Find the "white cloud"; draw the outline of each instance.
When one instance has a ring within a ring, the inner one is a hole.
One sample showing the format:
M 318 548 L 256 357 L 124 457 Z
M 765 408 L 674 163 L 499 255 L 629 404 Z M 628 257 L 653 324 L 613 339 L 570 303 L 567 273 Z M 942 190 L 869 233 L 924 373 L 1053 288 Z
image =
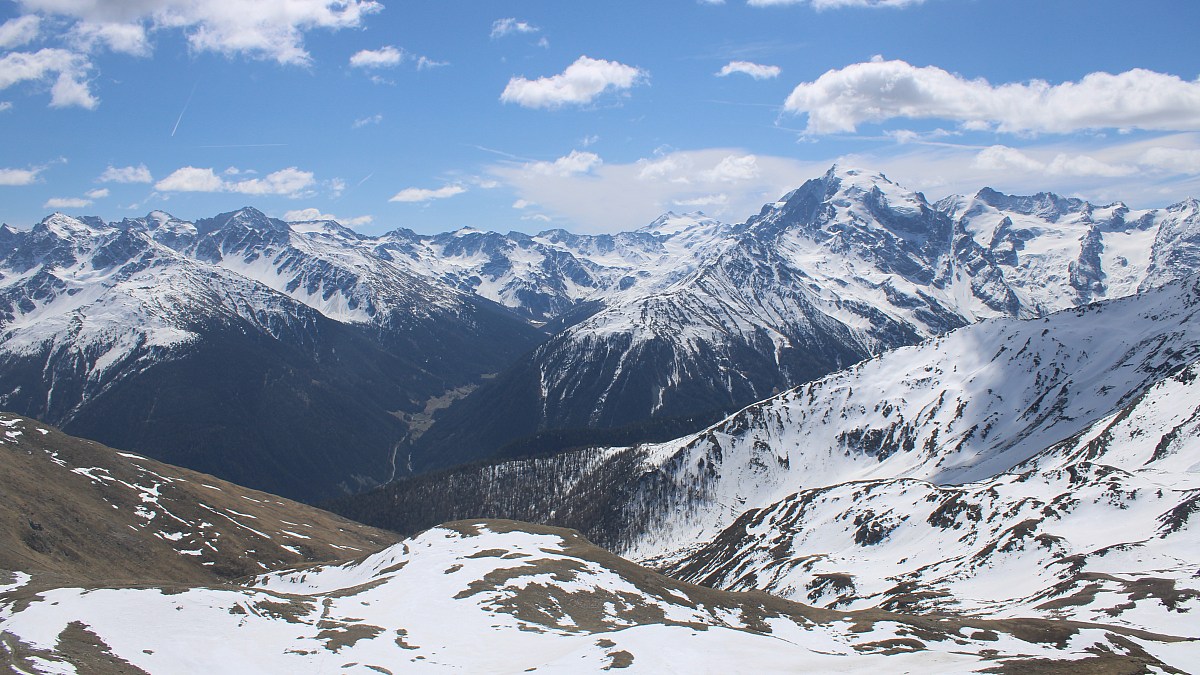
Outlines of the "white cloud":
M 691 180 L 684 174 L 689 167 L 683 164 L 689 160 L 688 155 L 676 154 L 654 159 L 642 159 L 637 161 L 640 167 L 637 176 L 639 180 L 647 181 L 662 180 L 671 180 L 675 182 L 687 183 Z
M 666 211 L 682 207 L 690 209 L 702 208 L 710 215 L 736 222 L 758 211 L 764 203 L 775 200 L 807 179 L 825 172 L 829 164 L 801 162 L 793 159 L 749 154 L 736 149 L 716 148 L 703 150 L 665 152 L 624 164 L 596 163 L 587 172 L 553 171 L 556 162 L 504 162 L 490 167 L 490 172 L 513 189 L 520 203 L 538 204 L 538 211 L 588 231 L 614 231 L 634 228 L 650 222 Z M 739 177 L 741 182 L 728 182 Z
M 18 83 L 29 81 L 41 82 L 56 76 L 51 92 L 51 107 L 77 106 L 92 110 L 100 103 L 91 93 L 85 79 L 93 64 L 84 56 L 64 49 L 47 48 L 34 52 L 11 52 L 0 58 L 0 91 Z
M 973 167 L 991 171 L 1015 170 L 1025 172 L 1039 172 L 1050 175 L 1067 176 L 1076 176 L 1117 177 L 1130 175 L 1137 170 L 1134 166 L 1109 164 L 1086 155 L 1071 155 L 1064 153 L 1058 153 L 1048 162 L 1037 159 L 1019 150 L 1001 145 L 994 145 L 979 152 L 973 163 Z
M 782 6 L 801 4 L 811 4 L 814 8 L 819 10 L 852 7 L 884 7 L 899 8 L 914 5 L 922 4 L 925 0 L 746 0 L 749 6 L 759 7 Z
M 391 46 L 385 46 L 377 50 L 362 50 L 351 56 L 349 63 L 352 67 L 365 68 L 382 68 L 393 67 L 400 64 L 406 57 L 404 50 Z
M 512 208 L 522 210 L 536 205 L 535 203 L 528 201 L 524 199 L 518 199 L 512 204 Z
M 305 209 L 289 210 L 283 215 L 283 220 L 290 222 L 333 221 L 346 226 L 358 226 L 371 224 L 374 220 L 373 216 L 367 215 L 350 218 L 342 218 L 331 214 L 323 213 L 319 209 L 310 207 Z
M 692 208 L 697 207 L 726 206 L 729 202 L 729 196 L 723 193 L 704 195 L 698 197 L 687 199 L 680 199 L 673 202 L 676 206 Z
M 530 80 L 520 77 L 512 77 L 501 95 L 501 100 L 507 103 L 511 102 L 529 108 L 558 108 L 568 104 L 581 105 L 589 103 L 608 90 L 627 90 L 647 79 L 649 75 L 641 69 L 616 62 L 581 56 L 561 74 Z
M 602 159 L 594 153 L 573 150 L 569 155 L 557 159 L 552 162 L 543 161 L 527 163 L 524 168 L 535 173 L 551 176 L 568 176 L 588 173 L 603 164 Z
M 226 184 L 225 189 L 231 192 L 253 195 L 277 195 L 295 197 L 303 196 L 304 192 L 316 184 L 312 172 L 300 170 L 296 167 L 289 167 L 269 174 L 262 178 L 250 179 Z
M 402 190 L 389 199 L 390 202 L 421 203 L 452 197 L 467 192 L 466 188 L 459 185 L 448 185 L 438 189 L 406 188 Z
M 193 49 L 232 55 L 241 54 L 273 60 L 283 64 L 306 64 L 311 58 L 303 45 L 305 33 L 317 29 L 336 30 L 361 26 L 366 16 L 382 10 L 383 6 L 374 0 L 258 0 L 251 2 L 236 0 L 127 0 L 120 2 L 101 0 L 17 0 L 24 11 L 65 17 L 87 23 L 135 26 L 142 30 L 178 29 L 183 31 Z M 133 34 L 133 28 L 127 28 L 126 39 Z
M 85 193 L 85 196 L 92 200 L 98 199 L 102 199 L 108 197 L 110 193 L 108 189 L 104 188 L 98 188 L 89 191 Z
M 40 31 L 41 18 L 35 15 L 25 15 L 8 20 L 0 25 L 0 49 L 9 49 L 26 44 L 36 39 Z
M 145 56 L 150 54 L 150 46 L 144 27 L 139 24 L 79 22 L 71 31 L 71 39 L 82 51 L 91 51 L 98 45 L 104 45 L 113 51 L 138 56 Z
M 772 65 L 764 65 L 746 61 L 731 61 L 720 70 L 715 75 L 723 77 L 736 73 L 746 74 L 756 80 L 761 80 L 774 78 L 778 76 L 781 71 L 780 67 Z
M 376 125 L 382 122 L 384 116 L 380 113 L 368 117 L 357 119 L 352 123 L 352 128 L 356 129 L 371 125 Z
M 117 167 L 109 166 L 105 170 L 97 179 L 98 182 L 131 183 L 149 183 L 153 181 L 150 171 L 143 163 L 137 166 Z
M 424 56 L 418 56 L 416 66 L 417 70 L 425 70 L 443 67 L 450 65 L 448 61 L 437 61 Z
M 994 126 L 997 131 L 1009 133 L 1068 133 L 1081 130 L 1107 128 L 1169 131 L 1200 130 L 1200 81 L 1186 81 L 1176 76 L 1140 69 L 1114 74 L 1099 72 L 1087 75 L 1079 81 L 1052 85 L 1043 81 L 993 85 L 982 79 L 969 80 L 933 66 L 916 67 L 900 60 L 886 61 L 880 59 L 828 71 L 814 81 L 798 85 L 784 103 L 786 111 L 808 114 L 807 133 L 854 132 L 859 124 L 898 118 L 931 118 L 953 120 L 976 129 Z
M 215 174 L 211 168 L 200 168 L 188 166 L 178 169 L 155 184 L 155 189 L 166 192 L 215 192 L 222 191 L 225 184 L 223 180 Z
M 755 155 L 748 154 L 743 156 L 731 155 L 725 157 L 712 169 L 701 174 L 704 180 L 712 182 L 725 182 L 732 183 L 749 181 L 759 177 L 761 173 Z
M 1186 149 L 1162 147 L 1152 147 L 1145 151 L 1139 158 L 1138 163 L 1150 168 L 1186 174 L 1200 174 L 1200 149 Z
M 45 169 L 40 167 L 39 168 L 29 169 L 0 168 L 0 186 L 23 186 L 30 185 L 36 182 L 39 174 Z
M 200 168 L 188 166 L 179 169 L 155 184 L 157 190 L 165 192 L 230 192 L 253 195 L 269 195 L 286 196 L 294 198 L 306 195 L 315 184 L 313 173 L 292 167 L 271 173 L 262 178 L 256 178 L 237 181 L 225 181 L 210 168 Z
M 13 109 L 13 104 L 8 101 L 0 101 L 0 112 L 4 112 Z
M 50 198 L 43 204 L 43 208 L 52 209 L 72 209 L 83 208 L 91 205 L 92 201 L 87 199 L 79 198 Z
M 514 18 L 503 18 L 495 21 L 492 26 L 491 37 L 494 39 L 517 33 L 535 33 L 539 31 L 539 28 L 524 21 L 520 21 Z

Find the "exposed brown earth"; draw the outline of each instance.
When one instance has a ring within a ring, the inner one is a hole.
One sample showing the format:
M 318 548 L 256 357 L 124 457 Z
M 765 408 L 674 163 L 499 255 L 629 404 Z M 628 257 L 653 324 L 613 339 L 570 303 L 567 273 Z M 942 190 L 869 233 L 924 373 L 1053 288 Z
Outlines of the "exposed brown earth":
M 352 522 L 312 507 L 81 439 L 31 419 L 0 412 L 0 570 L 28 572 L 47 584 L 213 583 L 280 568 L 359 557 L 396 542 L 396 535 Z

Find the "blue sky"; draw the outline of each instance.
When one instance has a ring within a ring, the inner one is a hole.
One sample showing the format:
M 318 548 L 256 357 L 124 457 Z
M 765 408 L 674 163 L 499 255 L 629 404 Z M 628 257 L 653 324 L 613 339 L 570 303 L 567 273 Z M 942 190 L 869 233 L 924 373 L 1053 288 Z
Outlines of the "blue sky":
M 640 227 L 665 211 L 702 211 L 733 223 L 837 162 L 875 169 L 933 199 L 989 186 L 1014 194 L 1046 189 L 1103 202 L 1121 199 L 1135 207 L 1163 206 L 1200 193 L 1200 3 L 1193 0 L 1090 1 L 1044 0 L 670 0 L 659 2 L 312 0 L 0 0 L 0 221 L 26 228 L 54 210 L 115 220 L 160 209 L 189 220 L 251 204 L 278 218 L 330 216 L 370 234 L 405 226 L 423 233 L 456 229 L 613 231 Z

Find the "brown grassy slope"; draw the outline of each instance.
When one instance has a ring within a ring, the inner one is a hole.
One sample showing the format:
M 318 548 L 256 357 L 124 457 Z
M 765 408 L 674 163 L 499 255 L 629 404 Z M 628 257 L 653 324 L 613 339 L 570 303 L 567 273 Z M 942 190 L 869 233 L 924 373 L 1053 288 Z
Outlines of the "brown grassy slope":
M 0 412 L 0 570 L 20 571 L 77 583 L 209 583 L 312 562 L 327 562 L 361 556 L 397 541 L 396 535 L 352 522 L 314 508 L 197 473 L 72 437 L 35 420 Z

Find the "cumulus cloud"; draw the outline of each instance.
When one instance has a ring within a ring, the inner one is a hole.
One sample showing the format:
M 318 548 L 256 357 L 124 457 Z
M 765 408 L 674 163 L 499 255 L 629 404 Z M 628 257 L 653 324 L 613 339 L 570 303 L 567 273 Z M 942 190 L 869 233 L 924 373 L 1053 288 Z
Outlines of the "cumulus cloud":
M 1139 163 L 1149 168 L 1188 174 L 1200 174 L 1200 149 L 1189 149 L 1162 147 L 1152 147 L 1143 152 L 1139 158 Z
M 1116 177 L 1127 176 L 1137 171 L 1136 167 L 1125 165 L 1115 165 L 1106 163 L 1087 155 L 1072 155 L 1058 152 L 1049 162 L 1042 161 L 1014 148 L 1001 145 L 994 145 L 979 152 L 972 164 L 977 168 L 994 171 L 1002 171 L 1011 169 L 1026 172 L 1039 172 L 1051 175 L 1068 176 L 1077 176 Z
M 91 200 L 80 198 L 50 198 L 43 204 L 43 208 L 52 209 L 74 209 L 86 207 L 92 204 Z
M 514 18 L 503 18 L 495 21 L 492 26 L 491 34 L 491 38 L 495 39 L 516 33 L 535 33 L 539 31 L 539 28 L 524 21 L 520 21 Z
M 24 186 L 32 184 L 36 182 L 40 173 L 44 168 L 40 168 L 26 169 L 0 168 L 0 186 Z
M 1137 68 L 1116 75 L 1097 71 L 1077 81 L 1053 85 L 1043 81 L 993 85 L 982 79 L 969 80 L 933 66 L 915 67 L 903 61 L 878 59 L 826 72 L 816 80 L 798 85 L 784 103 L 786 111 L 808 114 L 807 133 L 854 132 L 859 124 L 898 118 L 931 118 L 953 120 L 975 129 L 993 127 L 997 131 L 1011 133 L 1068 133 L 1081 130 L 1103 128 L 1161 130 L 1200 130 L 1200 81 L 1187 81 L 1175 76 Z
M 375 125 L 381 123 L 383 119 L 383 115 L 380 113 L 368 117 L 356 119 L 352 124 L 352 128 L 355 129 L 370 125 Z
M 557 159 L 551 162 L 543 161 L 527 163 L 524 167 L 531 172 L 549 176 L 568 176 L 588 173 L 604 163 L 596 153 L 573 151 L 568 155 Z
M 11 110 L 13 106 L 12 102 L 6 101 L 0 101 L 0 112 Z
M 128 183 L 149 183 L 153 180 L 150 172 L 144 164 L 136 166 L 117 167 L 109 166 L 105 170 L 97 179 L 98 182 Z
M 718 76 L 725 77 L 737 73 L 744 74 L 749 76 L 756 80 L 772 79 L 778 76 L 781 71 L 780 67 L 772 65 L 764 65 L 746 61 L 731 61 L 715 74 Z
M 751 154 L 741 156 L 731 155 L 725 157 L 712 169 L 701 174 L 702 178 L 707 181 L 732 183 L 749 181 L 757 178 L 760 174 L 757 157 Z
M 702 150 L 661 152 L 632 162 L 617 164 L 594 160 L 582 162 L 578 151 L 555 161 L 537 162 L 507 161 L 490 167 L 489 172 L 514 190 L 517 200 L 513 206 L 537 203 L 539 212 L 588 231 L 612 231 L 637 227 L 650 222 L 665 211 L 682 208 L 703 210 L 710 215 L 736 222 L 758 211 L 765 202 L 773 201 L 808 178 L 821 175 L 829 165 L 751 154 L 735 149 L 715 148 Z M 587 171 L 569 171 L 566 167 L 589 167 Z
M 437 61 L 422 55 L 417 57 L 416 66 L 417 70 L 426 70 L 444 67 L 450 65 L 448 61 Z
M 150 52 L 150 46 L 145 29 L 138 24 L 80 22 L 72 30 L 70 36 L 72 42 L 84 51 L 91 51 L 101 44 L 114 51 L 137 56 L 147 56 Z
M 229 192 L 253 195 L 269 195 L 286 196 L 294 198 L 304 196 L 315 184 L 313 173 L 292 167 L 271 173 L 262 178 L 247 179 L 239 181 L 226 181 L 216 174 L 212 168 L 200 168 L 188 166 L 180 168 L 155 184 L 156 189 L 163 192 Z
M 362 50 L 352 55 L 349 62 L 352 67 L 363 68 L 382 68 L 393 67 L 400 64 L 405 58 L 405 51 L 393 46 L 385 46 L 377 50 Z
M 111 26 L 105 30 L 109 36 L 121 34 L 117 44 L 133 45 L 139 41 L 133 34 L 151 29 L 178 29 L 183 31 L 193 49 L 232 55 L 247 55 L 276 61 L 283 64 L 306 64 L 312 59 L 304 47 L 304 34 L 315 29 L 336 30 L 361 26 L 367 16 L 382 10 L 383 6 L 374 0 L 257 0 L 253 2 L 238 0 L 137 0 L 121 2 L 98 0 L 17 0 L 19 6 L 27 12 L 64 17 L 85 23 Z
M 178 169 L 155 184 L 155 189 L 166 192 L 217 192 L 223 190 L 225 183 L 211 168 L 200 168 L 188 166 Z
M 225 186 L 228 191 L 252 195 L 281 195 L 295 197 L 301 196 L 305 191 L 315 185 L 314 173 L 293 167 L 289 167 L 258 178 L 229 183 Z
M 691 182 L 686 173 L 690 165 L 688 154 L 677 154 L 653 159 L 645 158 L 638 160 L 639 170 L 637 174 L 637 178 L 644 181 L 667 180 L 684 183 Z
M 581 56 L 561 74 L 530 80 L 520 77 L 512 77 L 501 95 L 501 100 L 530 108 L 559 108 L 565 105 L 586 105 L 608 90 L 625 91 L 645 81 L 649 74 L 638 68 L 612 61 Z
M 41 18 L 35 15 L 25 15 L 8 20 L 0 25 L 0 49 L 9 49 L 27 44 L 37 38 L 40 31 Z
M 90 199 L 102 199 L 108 197 L 110 193 L 108 189 L 104 188 L 98 188 L 89 191 L 85 193 L 85 196 Z
M 51 89 L 51 107 L 70 107 L 75 106 L 93 110 L 100 102 L 91 92 L 86 79 L 92 63 L 83 55 L 67 50 L 55 48 L 47 48 L 32 52 L 11 52 L 0 58 L 0 91 L 23 81 L 44 82 L 55 79 Z
M 416 203 L 423 203 L 435 200 L 448 198 L 467 192 L 466 188 L 460 185 L 448 185 L 443 187 L 435 189 L 413 188 L 405 188 L 389 199 L 390 202 Z
M 302 209 L 290 210 L 284 213 L 283 220 L 291 222 L 333 221 L 346 226 L 358 226 L 371 224 L 374 220 L 373 216 L 367 215 L 349 218 L 344 218 L 323 212 L 319 209 L 310 207 Z
M 686 199 L 678 199 L 673 201 L 674 205 L 682 207 L 691 208 L 719 206 L 726 206 L 729 202 L 729 196 L 723 193 L 704 195 L 698 197 Z

